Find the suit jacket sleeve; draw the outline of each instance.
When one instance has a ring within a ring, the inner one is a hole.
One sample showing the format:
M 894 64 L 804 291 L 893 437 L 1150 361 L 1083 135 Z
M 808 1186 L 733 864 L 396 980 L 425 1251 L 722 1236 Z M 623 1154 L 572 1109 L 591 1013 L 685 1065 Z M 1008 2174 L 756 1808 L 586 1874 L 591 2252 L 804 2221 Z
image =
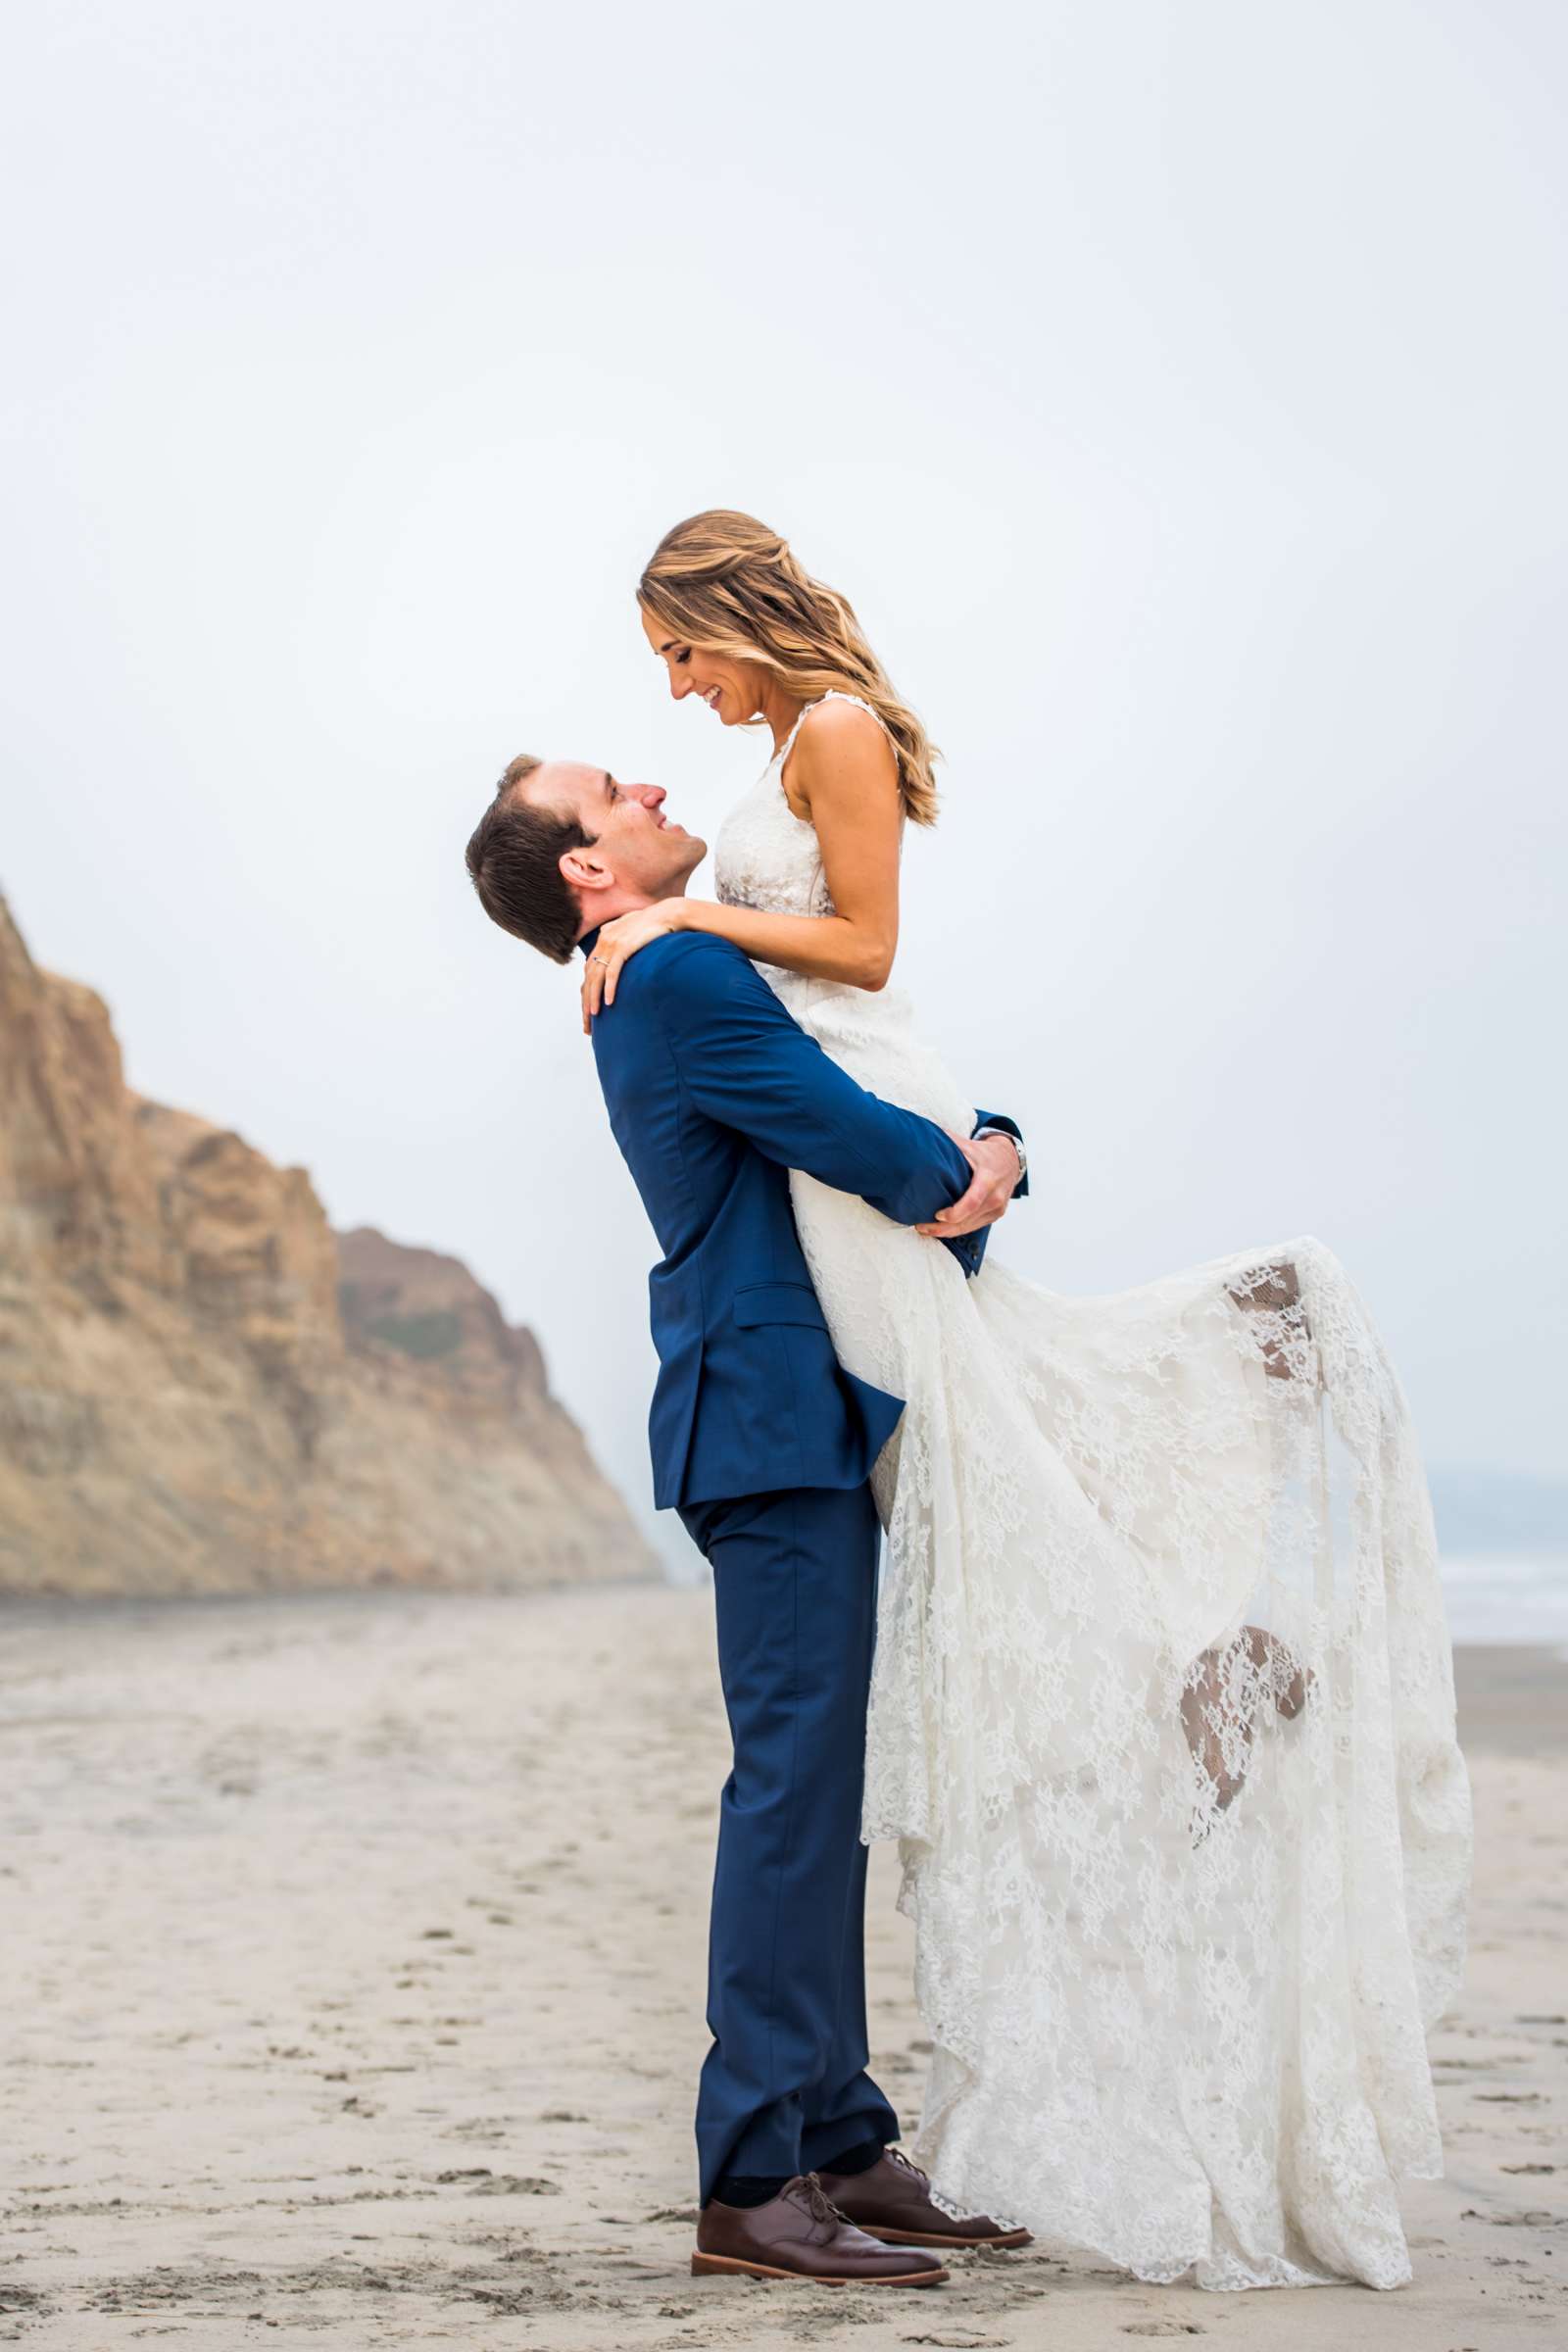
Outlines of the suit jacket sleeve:
M 768 1158 L 863 1199 L 897 1222 L 926 1222 L 968 1189 L 969 1167 L 950 1137 L 931 1121 L 888 1103 L 856 1083 L 791 1018 L 754 965 L 730 944 L 700 934 L 682 934 L 659 973 L 659 1005 L 686 1088 L 702 1112 L 740 1133 Z

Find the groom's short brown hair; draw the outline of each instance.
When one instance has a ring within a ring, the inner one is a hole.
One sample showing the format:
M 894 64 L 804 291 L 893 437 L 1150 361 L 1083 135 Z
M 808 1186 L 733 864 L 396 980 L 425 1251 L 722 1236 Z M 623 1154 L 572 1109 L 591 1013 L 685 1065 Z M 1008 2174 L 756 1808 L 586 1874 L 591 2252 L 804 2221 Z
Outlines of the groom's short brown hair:
M 529 802 L 520 789 L 543 763 L 538 758 L 524 754 L 511 760 L 496 787 L 492 803 L 470 836 L 466 853 L 467 870 L 486 912 L 500 926 L 562 964 L 569 960 L 582 926 L 577 899 L 560 869 L 560 858 L 569 850 L 590 846 L 595 838 L 568 812 Z

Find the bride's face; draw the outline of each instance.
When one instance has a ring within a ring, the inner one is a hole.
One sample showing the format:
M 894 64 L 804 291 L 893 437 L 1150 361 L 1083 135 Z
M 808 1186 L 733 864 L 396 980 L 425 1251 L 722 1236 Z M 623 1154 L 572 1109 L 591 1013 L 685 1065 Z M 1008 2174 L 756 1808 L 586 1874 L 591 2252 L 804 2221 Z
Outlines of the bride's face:
M 664 662 L 673 698 L 679 702 L 692 695 L 706 704 L 727 725 L 742 724 L 760 708 L 765 675 L 763 665 L 738 662 L 701 649 L 671 634 L 669 628 L 648 611 L 640 608 L 644 632 L 653 651 Z

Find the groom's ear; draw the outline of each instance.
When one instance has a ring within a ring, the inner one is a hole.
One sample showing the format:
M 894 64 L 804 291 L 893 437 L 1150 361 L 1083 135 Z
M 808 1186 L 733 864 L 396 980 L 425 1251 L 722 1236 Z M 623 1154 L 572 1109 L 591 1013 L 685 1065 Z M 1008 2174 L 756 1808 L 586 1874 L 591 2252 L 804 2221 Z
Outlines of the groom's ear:
M 580 892 L 599 892 L 613 886 L 614 877 L 604 861 L 595 856 L 592 844 L 563 852 L 559 861 L 560 871 L 569 886 Z

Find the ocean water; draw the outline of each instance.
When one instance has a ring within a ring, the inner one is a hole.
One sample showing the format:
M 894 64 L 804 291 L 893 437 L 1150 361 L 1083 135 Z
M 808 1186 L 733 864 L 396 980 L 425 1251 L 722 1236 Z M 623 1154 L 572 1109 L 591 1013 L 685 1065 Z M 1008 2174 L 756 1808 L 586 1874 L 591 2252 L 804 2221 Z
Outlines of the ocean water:
M 1559 1646 L 1568 1658 L 1568 1551 L 1532 1553 L 1513 1552 L 1443 1554 L 1440 1565 L 1450 1636 L 1455 1643 L 1544 1643 Z M 670 1582 L 683 1586 L 710 1582 L 708 1567 L 695 1550 L 670 1573 Z
M 1568 1645 L 1568 1552 L 1444 1554 L 1441 1569 L 1451 1637 L 1455 1642 L 1530 1643 L 1554 1642 Z

